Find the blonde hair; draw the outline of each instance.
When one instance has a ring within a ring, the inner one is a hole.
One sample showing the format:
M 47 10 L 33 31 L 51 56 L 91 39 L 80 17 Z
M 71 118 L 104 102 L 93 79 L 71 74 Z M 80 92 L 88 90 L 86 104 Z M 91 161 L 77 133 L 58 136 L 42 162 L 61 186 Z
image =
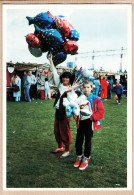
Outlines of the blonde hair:
M 84 84 L 88 84 L 92 87 L 90 88 L 93 88 L 93 82 L 88 80 L 86 80 L 83 82 L 83 86 L 84 88 Z

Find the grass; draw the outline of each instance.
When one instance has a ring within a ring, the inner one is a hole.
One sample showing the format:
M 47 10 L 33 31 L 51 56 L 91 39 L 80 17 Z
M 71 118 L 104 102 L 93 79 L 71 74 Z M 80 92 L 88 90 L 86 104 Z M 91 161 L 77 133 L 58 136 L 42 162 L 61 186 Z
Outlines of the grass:
M 102 129 L 95 131 L 94 132 L 92 148 L 92 158 L 87 169 L 83 171 L 79 171 L 78 168 L 74 168 L 73 165 L 76 159 L 75 150 L 76 126 L 73 118 L 71 118 L 71 134 L 72 136 L 71 153 L 70 157 L 66 159 L 59 159 L 60 154 L 52 154 L 51 151 L 57 147 L 57 144 L 54 137 L 53 129 L 55 110 L 53 106 L 54 99 L 45 101 L 46 100 L 35 100 L 30 103 L 22 102 L 18 103 L 12 102 L 7 102 L 7 176 L 7 188 L 119 188 L 123 188 L 127 187 L 127 99 L 123 97 L 120 105 L 117 105 L 113 95 L 112 99 L 103 102 L 105 110 L 105 114 L 102 121 L 103 125 Z

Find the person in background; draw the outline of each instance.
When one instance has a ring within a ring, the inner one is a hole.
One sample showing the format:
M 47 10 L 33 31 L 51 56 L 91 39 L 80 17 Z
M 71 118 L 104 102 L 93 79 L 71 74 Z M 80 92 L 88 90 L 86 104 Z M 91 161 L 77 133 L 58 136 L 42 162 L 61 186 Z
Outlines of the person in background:
M 31 102 L 31 100 L 29 92 L 31 84 L 31 77 L 29 75 L 29 71 L 27 71 L 26 74 L 26 79 L 24 83 L 24 86 L 26 94 L 26 100 L 27 102 Z
M 118 97 L 117 103 L 120 104 L 121 98 L 122 100 L 123 90 L 123 86 L 118 82 L 120 81 L 116 81 L 116 84 L 115 91 Z
M 50 97 L 50 89 L 48 81 L 48 78 L 45 78 L 44 88 L 45 90 L 45 101 L 48 97 L 48 99 L 52 99 Z
M 11 87 L 15 88 L 13 90 L 13 97 L 15 98 L 15 102 L 20 102 L 21 94 L 21 81 L 20 77 L 16 74 L 18 73 L 14 73 L 13 77 L 11 79 L 11 84 L 10 82 Z
M 103 80 L 102 78 L 100 83 L 101 85 L 100 84 L 101 90 L 101 98 L 105 97 L 104 98 L 104 100 L 107 100 L 107 92 L 108 82 L 107 82 L 105 77 L 103 77 Z
M 94 90 L 94 94 L 98 96 L 100 85 L 100 83 L 99 78 L 96 78 L 93 83 L 94 83 L 95 87 Z
M 124 81 L 124 85 L 125 95 L 127 99 L 127 78 L 125 78 Z
M 37 92 L 37 88 L 36 84 L 37 82 L 36 78 L 34 74 L 32 74 L 32 71 L 29 71 L 29 75 L 31 80 L 31 84 L 29 94 L 30 94 L 30 98 L 34 100 L 36 98 Z
M 25 86 L 25 82 L 27 78 L 27 76 L 26 71 L 23 72 L 22 81 L 22 87 L 23 95 L 23 99 L 26 100 L 26 93 Z
M 108 93 L 107 98 L 110 99 L 111 99 L 112 95 L 113 84 L 113 80 L 110 75 L 107 80 L 108 84 Z

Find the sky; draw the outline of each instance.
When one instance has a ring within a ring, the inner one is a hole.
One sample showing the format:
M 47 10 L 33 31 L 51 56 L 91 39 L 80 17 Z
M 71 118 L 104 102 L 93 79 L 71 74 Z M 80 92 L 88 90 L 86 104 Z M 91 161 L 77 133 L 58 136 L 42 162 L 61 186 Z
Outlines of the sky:
M 78 55 L 72 55 L 68 54 L 66 61 L 58 65 L 67 66 L 67 62 L 73 62 L 79 67 L 87 68 L 91 68 L 93 62 L 92 59 L 92 51 L 119 50 L 111 53 L 101 52 L 104 56 L 99 56 L 94 58 L 94 66 L 95 70 L 99 70 L 101 66 L 105 71 L 111 71 L 115 72 L 119 70 L 121 61 L 120 54 L 122 46 L 125 50 L 126 49 L 122 59 L 122 71 L 127 70 L 129 65 L 129 52 L 131 52 L 131 24 L 130 26 L 131 18 L 131 5 L 121 5 L 84 4 L 78 5 L 69 4 L 61 5 L 45 4 L 41 5 L 37 4 L 38 5 L 6 5 L 3 7 L 4 13 L 3 21 L 4 39 L 4 51 L 5 57 L 7 62 L 11 61 L 14 63 L 18 62 L 33 63 L 38 63 L 40 64 L 49 63 L 46 57 L 48 53 L 43 53 L 42 57 L 36 57 L 31 54 L 28 49 L 28 45 L 26 41 L 26 35 L 30 33 L 34 33 L 34 25 L 29 25 L 26 16 L 33 17 L 42 12 L 50 11 L 54 16 L 59 15 L 63 15 L 74 27 L 80 34 L 79 40 L 77 41 L 78 45 Z M 110 56 L 105 54 L 117 54 Z

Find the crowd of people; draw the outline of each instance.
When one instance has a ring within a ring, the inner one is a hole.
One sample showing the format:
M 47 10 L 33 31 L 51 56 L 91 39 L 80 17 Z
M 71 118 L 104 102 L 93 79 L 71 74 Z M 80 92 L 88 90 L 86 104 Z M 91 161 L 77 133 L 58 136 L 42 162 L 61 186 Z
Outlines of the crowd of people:
M 15 101 L 15 102 L 19 102 L 22 100 L 26 101 L 27 102 L 31 102 L 31 100 L 37 99 L 39 96 L 37 89 L 37 79 L 35 75 L 33 74 L 31 70 L 28 70 L 23 72 L 22 80 L 15 71 L 14 75 L 11 79 L 11 83 L 10 84 L 12 88 L 13 86 L 13 97 Z M 92 80 L 93 84 L 93 94 L 102 97 L 100 98 L 104 98 L 104 100 L 111 99 L 113 90 L 115 92 L 118 98 L 117 103 L 120 103 L 121 97 L 124 91 L 127 98 L 127 79 L 117 80 L 113 80 L 112 76 L 100 76 L 96 78 L 95 78 Z M 51 99 L 50 90 L 50 85 L 47 77 L 44 80 L 44 99 Z M 121 88 L 119 91 L 118 88 Z
M 15 102 L 20 102 L 21 100 L 22 99 L 27 102 L 30 102 L 38 97 L 37 88 L 37 79 L 35 75 L 34 74 L 33 75 L 31 70 L 27 70 L 29 71 L 24 71 L 23 73 L 22 80 L 15 71 L 14 76 L 13 74 L 13 78 L 12 76 L 10 84 L 13 89 L 13 97 Z M 50 89 L 49 85 L 48 80 L 49 79 L 45 78 L 44 83 L 44 93 L 45 99 L 51 99 L 50 96 Z
M 127 79 L 125 78 L 121 80 L 122 81 L 116 79 L 115 82 L 115 84 L 111 76 L 106 77 L 105 75 L 103 78 L 97 78 L 93 81 L 94 87 L 93 92 L 95 95 L 99 95 L 102 98 L 104 98 L 104 100 L 111 99 L 113 90 L 116 94 L 117 98 L 117 103 L 120 104 L 121 98 L 124 92 L 125 92 L 126 98 L 127 96 Z

